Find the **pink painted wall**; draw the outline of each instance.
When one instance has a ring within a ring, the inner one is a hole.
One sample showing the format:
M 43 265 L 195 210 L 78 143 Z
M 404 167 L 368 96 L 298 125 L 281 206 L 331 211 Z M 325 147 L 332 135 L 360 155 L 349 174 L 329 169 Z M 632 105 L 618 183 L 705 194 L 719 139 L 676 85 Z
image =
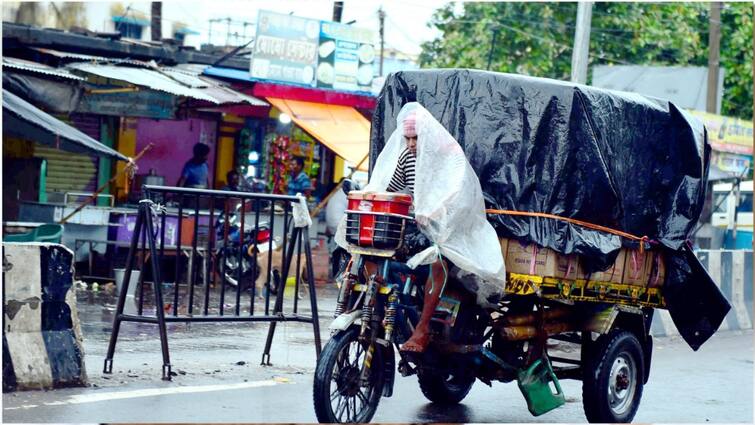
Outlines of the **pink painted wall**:
M 145 154 L 139 162 L 138 174 L 147 174 L 153 167 L 158 175 L 165 176 L 165 184 L 171 186 L 175 185 L 179 178 L 184 165 L 192 156 L 192 149 L 194 144 L 200 142 L 208 145 L 211 150 L 208 159 L 211 185 L 213 181 L 217 139 L 216 134 L 216 121 L 193 118 L 182 120 L 159 120 L 139 117 L 137 126 L 136 145 L 136 152 L 139 152 L 150 143 L 154 143 L 153 148 Z

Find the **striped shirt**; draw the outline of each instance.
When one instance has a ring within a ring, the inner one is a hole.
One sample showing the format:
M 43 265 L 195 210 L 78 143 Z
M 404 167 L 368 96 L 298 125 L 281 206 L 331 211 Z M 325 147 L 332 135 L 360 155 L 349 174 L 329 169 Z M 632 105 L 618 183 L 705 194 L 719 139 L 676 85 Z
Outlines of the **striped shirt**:
M 416 156 L 409 149 L 405 149 L 400 156 L 395 170 L 391 180 L 386 191 L 393 192 L 398 192 L 407 193 L 413 195 L 415 178 L 415 174 Z

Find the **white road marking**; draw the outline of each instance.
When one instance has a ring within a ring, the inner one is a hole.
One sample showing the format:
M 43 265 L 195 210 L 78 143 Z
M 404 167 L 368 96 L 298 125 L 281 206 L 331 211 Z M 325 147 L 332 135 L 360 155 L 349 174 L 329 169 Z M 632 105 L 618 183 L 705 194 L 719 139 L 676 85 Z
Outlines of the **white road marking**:
M 273 386 L 288 381 L 279 379 L 269 379 L 271 380 L 256 381 L 232 384 L 212 385 L 159 388 L 137 389 L 139 390 L 74 395 L 63 401 L 47 402 L 43 403 L 44 406 L 56 406 L 118 400 L 145 397 L 150 397 L 175 394 L 185 394 L 233 390 Z M 7 407 L 2 410 L 14 410 L 22 408 L 27 409 L 37 405 L 25 405 L 16 407 Z

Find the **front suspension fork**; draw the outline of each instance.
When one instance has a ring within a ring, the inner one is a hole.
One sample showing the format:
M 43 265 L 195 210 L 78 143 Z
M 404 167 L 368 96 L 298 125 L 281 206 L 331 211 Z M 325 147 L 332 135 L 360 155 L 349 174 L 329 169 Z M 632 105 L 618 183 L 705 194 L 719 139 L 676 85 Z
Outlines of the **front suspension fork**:
M 366 351 L 362 369 L 360 375 L 360 380 L 362 385 L 368 384 L 372 362 L 378 336 L 379 326 L 381 322 L 379 314 L 376 314 L 375 308 L 379 289 L 388 273 L 388 262 L 386 259 L 382 265 L 382 273 L 378 276 L 373 274 L 369 277 L 362 308 L 360 338 L 361 339 L 365 338 L 369 327 L 370 333 L 368 341 L 369 345 Z

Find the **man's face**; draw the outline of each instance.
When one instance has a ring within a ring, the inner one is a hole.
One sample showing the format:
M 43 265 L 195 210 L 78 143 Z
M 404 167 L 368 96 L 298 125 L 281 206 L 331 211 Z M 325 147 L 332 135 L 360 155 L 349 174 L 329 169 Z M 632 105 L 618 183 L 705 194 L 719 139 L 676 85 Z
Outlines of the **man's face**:
M 228 184 L 231 186 L 237 186 L 239 183 L 239 175 L 237 174 L 231 174 L 229 178 Z
M 417 147 L 417 136 L 410 137 L 406 136 L 404 136 L 407 144 L 407 147 L 411 153 L 416 155 Z
M 298 174 L 302 169 L 303 168 L 298 161 L 294 161 L 292 164 L 291 168 L 293 173 L 296 174 Z

